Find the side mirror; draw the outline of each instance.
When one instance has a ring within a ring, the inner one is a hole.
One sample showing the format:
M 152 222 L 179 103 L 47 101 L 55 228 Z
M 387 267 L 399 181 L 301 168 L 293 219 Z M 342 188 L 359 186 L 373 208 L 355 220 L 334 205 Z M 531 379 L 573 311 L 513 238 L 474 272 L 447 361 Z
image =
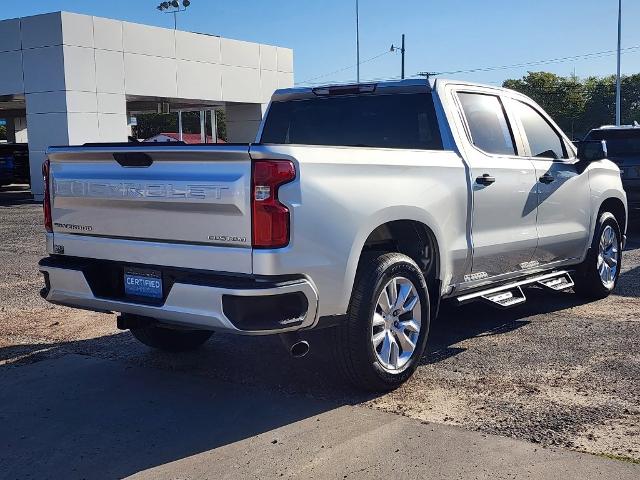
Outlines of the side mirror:
M 577 143 L 578 151 L 577 156 L 579 161 L 586 164 L 608 158 L 607 145 L 605 140 L 585 140 Z

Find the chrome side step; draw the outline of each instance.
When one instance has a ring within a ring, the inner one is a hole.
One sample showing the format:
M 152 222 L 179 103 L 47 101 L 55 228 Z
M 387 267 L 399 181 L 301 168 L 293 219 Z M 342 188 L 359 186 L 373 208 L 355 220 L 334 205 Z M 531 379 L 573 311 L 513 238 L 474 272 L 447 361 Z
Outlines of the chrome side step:
M 574 286 L 574 282 L 569 273 L 564 271 L 564 274 L 557 277 L 546 279 L 541 280 L 537 282 L 540 286 L 544 287 L 553 291 L 561 291 L 566 290 Z
M 514 288 L 484 295 L 480 298 L 484 301 L 492 305 L 502 308 L 508 308 L 526 302 L 526 297 L 521 287 L 519 286 L 514 287 Z
M 499 286 L 477 291 L 456 297 L 458 305 L 464 304 L 478 300 L 484 301 L 494 306 L 501 308 L 509 308 L 524 303 L 527 299 L 521 287 L 536 285 L 555 291 L 561 291 L 572 287 L 574 283 L 568 271 L 557 271 L 541 275 L 534 276 L 521 280 Z

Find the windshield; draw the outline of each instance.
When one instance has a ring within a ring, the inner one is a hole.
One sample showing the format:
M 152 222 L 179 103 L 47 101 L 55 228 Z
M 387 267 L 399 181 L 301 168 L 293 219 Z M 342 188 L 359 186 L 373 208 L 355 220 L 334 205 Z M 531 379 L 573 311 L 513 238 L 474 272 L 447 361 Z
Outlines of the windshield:
M 594 130 L 587 135 L 586 140 L 606 140 L 608 155 L 613 157 L 636 156 L 640 156 L 640 128 L 632 130 Z
M 317 97 L 301 100 L 273 102 L 269 110 L 261 139 L 262 143 L 374 147 L 389 148 L 441 150 L 442 146 L 431 94 L 414 94 L 360 95 Z

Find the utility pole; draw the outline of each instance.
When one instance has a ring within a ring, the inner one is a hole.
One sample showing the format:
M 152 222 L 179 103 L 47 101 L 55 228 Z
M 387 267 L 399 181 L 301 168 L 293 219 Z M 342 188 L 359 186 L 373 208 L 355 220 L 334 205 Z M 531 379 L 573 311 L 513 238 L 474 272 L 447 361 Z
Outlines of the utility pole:
M 356 0 L 356 43 L 357 65 L 357 83 L 360 83 L 360 50 L 359 27 L 359 0 Z
M 619 126 L 621 125 L 621 44 L 622 22 L 622 0 L 619 0 L 618 21 L 618 36 L 617 59 L 617 68 L 616 91 L 616 125 Z
M 401 58 L 401 79 L 405 79 L 405 34 L 402 34 Z
M 402 34 L 402 38 L 401 47 L 399 48 L 392 44 L 390 50 L 392 52 L 394 52 L 398 50 L 401 52 L 401 79 L 405 79 L 405 34 Z

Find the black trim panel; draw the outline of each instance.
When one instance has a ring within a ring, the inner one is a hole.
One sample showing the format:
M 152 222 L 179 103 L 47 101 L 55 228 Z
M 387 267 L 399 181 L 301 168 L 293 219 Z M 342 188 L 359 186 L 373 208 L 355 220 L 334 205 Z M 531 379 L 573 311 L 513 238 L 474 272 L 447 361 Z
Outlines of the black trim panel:
M 119 301 L 126 301 L 156 306 L 162 306 L 175 283 L 180 283 L 231 289 L 257 289 L 274 288 L 287 285 L 300 280 L 301 276 L 265 276 L 234 274 L 204 270 L 169 267 L 157 265 L 131 263 L 85 258 L 52 255 L 39 261 L 39 266 L 82 271 L 95 297 L 100 298 Z M 129 269 L 151 269 L 161 272 L 163 284 L 163 298 L 159 300 L 150 300 L 132 299 L 124 295 L 124 272 Z

